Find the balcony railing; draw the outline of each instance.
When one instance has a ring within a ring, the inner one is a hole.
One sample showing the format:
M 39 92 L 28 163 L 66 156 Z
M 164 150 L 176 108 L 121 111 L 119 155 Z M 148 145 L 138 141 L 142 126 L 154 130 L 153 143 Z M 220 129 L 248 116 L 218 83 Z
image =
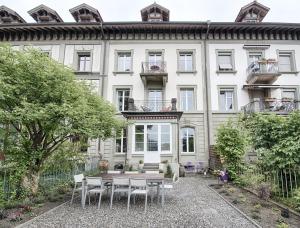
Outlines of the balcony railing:
M 177 104 L 176 98 L 172 98 L 172 100 L 135 100 L 131 98 L 129 100 L 129 107 L 128 112 L 168 112 L 177 111 L 176 102 Z
M 147 74 L 163 74 L 167 73 L 166 66 L 166 62 L 164 61 L 160 61 L 156 62 L 142 62 L 142 72 L 140 73 Z
M 258 83 L 272 82 L 276 80 L 278 76 L 280 76 L 281 75 L 279 71 L 278 63 L 276 60 L 272 59 L 267 59 L 269 60 L 260 60 L 253 62 L 249 65 L 247 69 L 247 73 L 248 77 L 247 76 L 247 81 L 249 84 Z
M 290 99 L 272 99 L 274 98 L 266 99 L 260 99 L 256 98 L 248 104 L 243 107 L 242 108 L 242 109 L 245 114 L 249 114 L 257 112 L 270 112 L 282 114 L 285 114 L 296 110 L 299 109 L 299 101 L 294 100 Z

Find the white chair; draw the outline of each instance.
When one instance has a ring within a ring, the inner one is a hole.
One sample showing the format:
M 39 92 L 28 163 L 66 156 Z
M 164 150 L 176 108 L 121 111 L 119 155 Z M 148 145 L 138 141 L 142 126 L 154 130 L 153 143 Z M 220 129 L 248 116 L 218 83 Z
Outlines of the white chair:
M 119 170 L 109 170 L 108 169 L 107 174 L 121 174 L 121 171 Z
M 137 171 L 125 171 L 125 174 L 139 174 L 139 172 Z
M 128 200 L 127 211 L 129 211 L 130 203 L 130 201 L 131 195 L 137 196 L 135 195 L 145 195 L 145 213 L 147 209 L 147 203 L 148 187 L 146 179 L 137 179 L 133 178 L 131 179 L 130 180 L 129 190 L 130 189 L 128 196 Z M 134 204 L 135 202 L 135 196 L 134 198 Z
M 164 191 L 173 189 L 175 183 L 179 181 L 179 179 L 177 175 L 175 174 L 174 174 L 172 179 L 172 183 L 170 183 L 162 185 L 163 184 L 159 185 L 160 191 L 161 194 L 161 190 L 165 190 Z
M 74 195 L 76 191 L 80 191 L 81 193 L 82 189 L 82 180 L 84 179 L 84 175 L 82 174 L 77 174 L 79 175 L 74 175 L 74 186 L 72 194 L 72 196 L 70 204 L 72 204 L 73 203 Z M 80 184 L 79 188 L 77 185 L 79 185 Z
M 102 179 L 101 177 L 86 177 L 86 182 L 87 188 L 85 194 L 85 200 L 88 193 L 89 199 L 89 206 L 90 204 L 90 194 L 99 194 L 98 210 L 100 208 L 101 204 L 102 193 L 107 189 L 104 189 Z
M 159 171 L 146 170 L 145 173 L 148 174 L 159 174 Z
M 111 195 L 110 210 L 112 207 L 114 194 L 116 193 L 118 194 L 125 193 L 129 194 L 130 191 L 129 186 L 129 178 L 113 178 L 112 186 Z

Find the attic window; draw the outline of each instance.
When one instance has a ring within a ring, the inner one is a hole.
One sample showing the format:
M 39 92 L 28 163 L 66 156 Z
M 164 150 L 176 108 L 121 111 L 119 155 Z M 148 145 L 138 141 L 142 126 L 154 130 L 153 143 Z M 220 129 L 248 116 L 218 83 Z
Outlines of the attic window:
M 162 14 L 157 12 L 152 12 L 154 13 L 150 13 L 149 16 L 148 21 L 162 21 Z

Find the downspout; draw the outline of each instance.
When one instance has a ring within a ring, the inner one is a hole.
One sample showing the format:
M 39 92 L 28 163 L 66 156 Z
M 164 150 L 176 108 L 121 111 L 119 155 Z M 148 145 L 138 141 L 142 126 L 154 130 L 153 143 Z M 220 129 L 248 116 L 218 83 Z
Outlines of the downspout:
M 209 57 L 207 55 L 207 40 L 209 39 L 209 35 L 210 25 L 211 23 L 208 19 L 207 24 L 207 29 L 204 41 L 204 73 L 205 83 L 206 91 L 205 89 L 206 101 L 206 109 L 207 127 L 207 132 L 208 136 L 207 139 L 208 147 L 208 151 L 209 153 L 210 142 L 211 144 L 210 133 L 211 132 L 210 125 L 210 113 L 209 94 L 210 90 L 209 92 L 208 74 L 208 66 L 207 68 L 208 61 L 207 61 Z

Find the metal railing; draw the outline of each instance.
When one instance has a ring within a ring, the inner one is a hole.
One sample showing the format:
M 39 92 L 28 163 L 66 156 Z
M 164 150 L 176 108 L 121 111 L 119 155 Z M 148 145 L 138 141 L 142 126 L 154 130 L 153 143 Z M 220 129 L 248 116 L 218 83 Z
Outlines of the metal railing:
M 261 60 L 255 61 L 250 64 L 247 69 L 248 80 L 252 77 L 258 75 L 267 74 L 272 75 L 272 74 L 276 75 L 279 74 L 279 70 L 278 63 L 276 60 L 270 59 L 268 60 Z
M 156 74 L 167 73 L 166 66 L 166 62 L 164 61 L 159 61 L 157 62 L 142 62 L 142 73 L 149 73 L 149 74 L 151 73 Z
M 256 112 L 269 112 L 288 113 L 298 109 L 298 105 L 299 101 L 294 100 L 290 99 L 255 99 L 243 107 L 242 108 L 245 114 L 250 114 Z
M 172 109 L 172 102 L 169 100 L 134 100 L 134 106 L 133 111 L 142 112 L 166 112 L 175 111 L 173 110 Z

